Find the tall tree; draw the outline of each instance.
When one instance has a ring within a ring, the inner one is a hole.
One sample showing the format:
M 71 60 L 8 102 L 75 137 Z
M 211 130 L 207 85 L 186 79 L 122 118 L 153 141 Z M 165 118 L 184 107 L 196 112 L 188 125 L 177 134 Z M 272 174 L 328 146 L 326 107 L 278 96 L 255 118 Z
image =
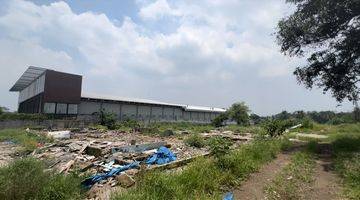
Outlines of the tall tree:
M 281 47 L 281 51 L 286 55 L 303 57 L 306 56 L 308 63 L 304 66 L 297 67 L 294 73 L 297 77 L 298 81 L 303 84 L 308 88 L 316 86 L 323 89 L 324 93 L 330 91 L 337 101 L 341 102 L 345 99 L 352 101 L 359 99 L 360 53 L 360 0 L 286 0 L 287 3 L 295 4 L 296 8 L 295 12 L 291 15 L 282 19 L 278 24 L 277 41 Z
M 229 118 L 233 120 L 239 125 L 248 125 L 249 123 L 249 114 L 250 110 L 246 104 L 244 103 L 246 102 L 238 102 L 240 103 L 235 103 L 229 108 L 228 113 Z

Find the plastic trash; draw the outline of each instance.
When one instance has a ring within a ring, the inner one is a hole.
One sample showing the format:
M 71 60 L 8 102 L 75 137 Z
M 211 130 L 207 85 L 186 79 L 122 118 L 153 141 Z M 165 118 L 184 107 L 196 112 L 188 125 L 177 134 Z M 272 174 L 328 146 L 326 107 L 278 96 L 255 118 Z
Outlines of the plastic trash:
M 70 137 L 70 132 L 72 131 L 56 131 L 50 132 L 49 130 L 48 135 L 48 136 L 53 138 L 56 139 L 69 139 Z
M 133 162 L 133 163 L 120 167 L 116 168 L 112 168 L 109 172 L 96 174 L 82 181 L 82 185 L 86 187 L 87 188 L 89 188 L 96 183 L 100 181 L 119 174 L 124 171 L 129 170 L 127 169 L 139 168 L 139 162 Z
M 234 198 L 233 193 L 231 192 L 227 192 L 224 196 L 223 200 L 233 200 Z
M 167 148 L 163 146 L 157 150 L 157 152 L 152 155 L 146 160 L 146 164 L 150 165 L 155 164 L 161 165 L 164 164 L 171 162 L 176 160 L 176 155 Z

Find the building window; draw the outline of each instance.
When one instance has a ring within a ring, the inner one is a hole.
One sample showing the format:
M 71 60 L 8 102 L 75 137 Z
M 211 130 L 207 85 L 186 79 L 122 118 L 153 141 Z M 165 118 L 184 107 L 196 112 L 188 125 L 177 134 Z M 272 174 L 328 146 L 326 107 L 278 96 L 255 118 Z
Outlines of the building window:
M 50 114 L 54 114 L 55 112 L 55 103 L 45 103 L 44 106 L 44 113 Z
M 76 104 L 68 104 L 68 114 L 77 114 L 78 112 L 78 105 Z
M 66 114 L 67 110 L 67 104 L 62 103 L 58 103 L 56 107 L 56 114 Z

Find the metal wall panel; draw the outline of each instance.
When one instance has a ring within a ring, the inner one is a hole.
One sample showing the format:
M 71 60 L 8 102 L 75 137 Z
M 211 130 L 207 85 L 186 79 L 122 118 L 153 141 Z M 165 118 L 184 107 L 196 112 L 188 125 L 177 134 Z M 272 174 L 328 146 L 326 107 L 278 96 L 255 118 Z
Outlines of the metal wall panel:
M 90 115 L 94 113 L 98 113 L 100 111 L 101 107 L 100 108 L 101 104 L 100 102 L 93 102 L 85 101 L 81 101 L 78 108 L 78 114 L 83 115 Z
M 136 105 L 126 104 L 122 104 L 121 109 L 121 116 L 122 114 L 121 118 L 124 119 L 128 118 L 131 119 L 136 119 L 137 106 Z

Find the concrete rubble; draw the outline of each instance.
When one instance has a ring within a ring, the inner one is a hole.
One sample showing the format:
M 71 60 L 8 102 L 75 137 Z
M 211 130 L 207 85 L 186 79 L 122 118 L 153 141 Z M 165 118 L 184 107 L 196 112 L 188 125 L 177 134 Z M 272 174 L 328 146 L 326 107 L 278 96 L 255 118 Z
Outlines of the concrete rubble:
M 131 133 L 116 131 L 108 131 L 83 129 L 76 132 L 69 132 L 59 131 L 52 134 L 60 137 L 56 138 L 53 143 L 44 145 L 36 149 L 32 154 L 35 158 L 44 160 L 48 167 L 62 173 L 69 173 L 76 170 L 88 175 L 108 172 L 115 168 L 121 167 L 137 161 L 141 163 L 154 154 L 159 147 L 164 146 L 170 149 L 176 156 L 176 160 L 163 165 L 152 165 L 140 164 L 140 168 L 135 168 L 129 169 L 113 177 L 100 181 L 91 187 L 89 191 L 88 199 L 102 199 L 101 195 L 109 195 L 105 190 L 113 190 L 112 187 L 120 187 L 124 189 L 135 185 L 137 176 L 141 171 L 157 169 L 164 170 L 169 170 L 183 166 L 200 156 L 208 156 L 209 152 L 208 148 L 196 148 L 185 145 L 183 140 L 190 133 L 187 131 L 182 131 L 175 134 L 169 132 L 166 136 L 146 135 L 139 132 Z M 251 134 L 239 134 L 229 131 L 212 130 L 208 133 L 200 134 L 206 139 L 216 136 L 220 136 L 234 141 L 234 145 L 239 145 L 252 139 Z

